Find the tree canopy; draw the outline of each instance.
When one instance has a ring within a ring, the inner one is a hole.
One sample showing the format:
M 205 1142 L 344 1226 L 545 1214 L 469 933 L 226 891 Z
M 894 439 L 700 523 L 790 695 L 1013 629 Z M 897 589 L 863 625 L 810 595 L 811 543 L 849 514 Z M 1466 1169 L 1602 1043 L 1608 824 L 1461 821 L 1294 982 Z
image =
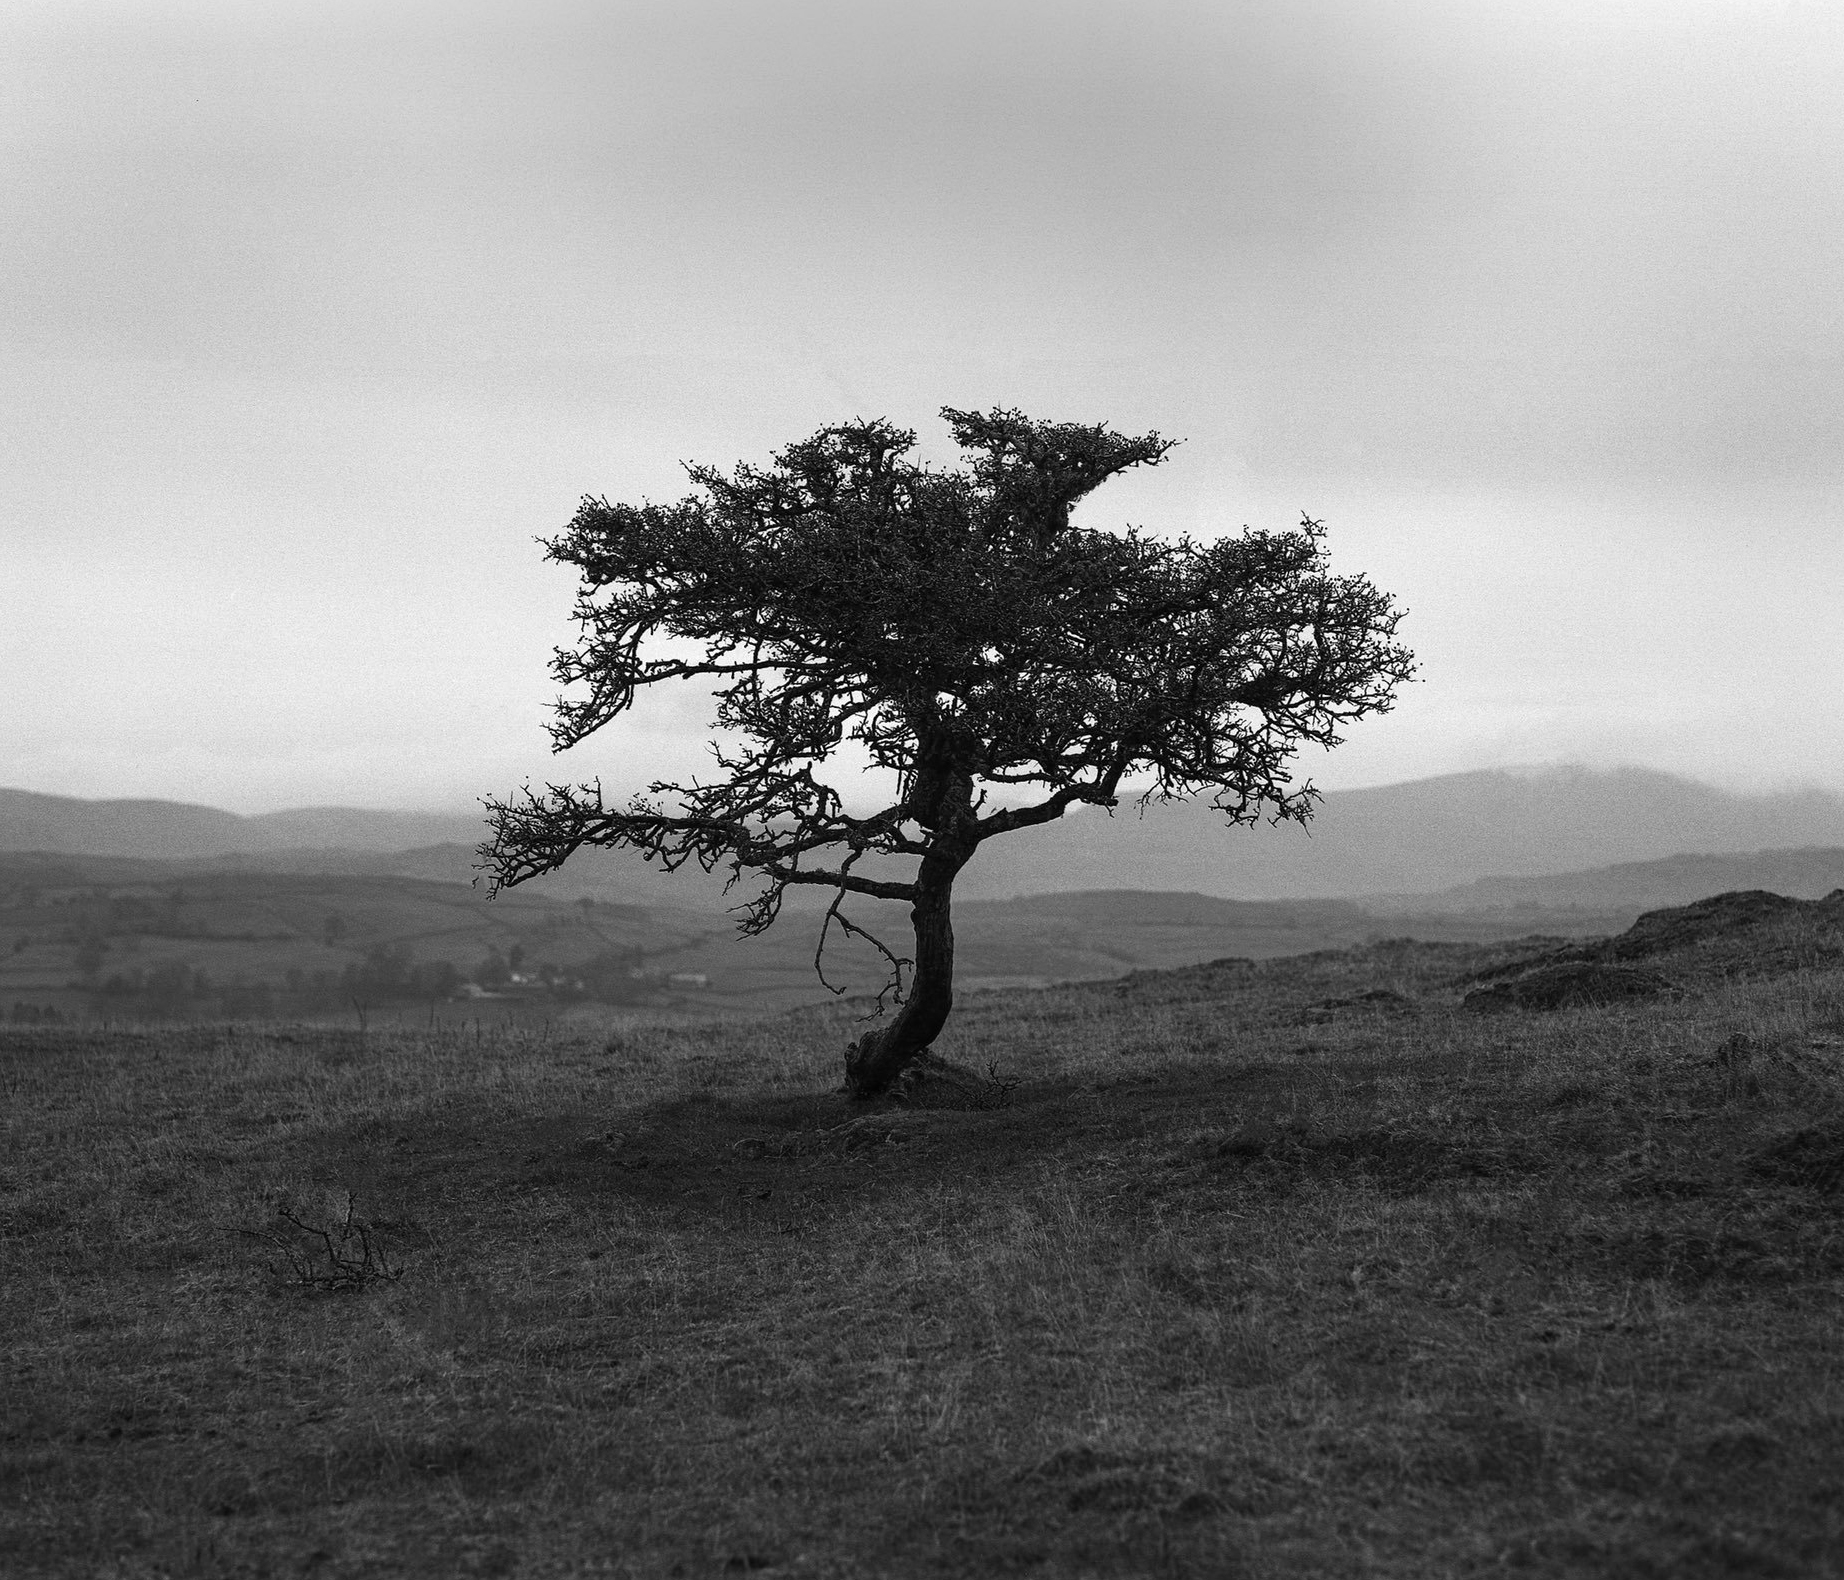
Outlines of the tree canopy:
M 552 671 L 567 688 L 551 730 L 561 751 L 620 717 L 645 685 L 703 679 L 715 689 L 718 775 L 706 783 L 659 783 L 621 808 L 605 804 L 599 785 L 552 785 L 488 803 L 494 835 L 482 852 L 497 888 L 556 868 L 582 845 L 633 845 L 671 870 L 691 861 L 763 880 L 739 911 L 744 934 L 770 927 L 790 885 L 836 890 L 826 920 L 860 932 L 838 907 L 848 893 L 910 902 L 917 938 L 913 960 L 890 955 L 901 1012 L 849 1052 L 847 1085 L 864 1095 L 880 1090 L 937 1035 L 952 1003 L 952 879 L 986 839 L 1055 819 L 1075 803 L 1115 806 L 1124 788 L 1151 799 L 1207 794 L 1231 823 L 1309 818 L 1316 791 L 1289 778 L 1291 757 L 1303 743 L 1334 746 L 1348 722 L 1387 710 L 1414 662 L 1396 636 L 1401 611 L 1363 577 L 1332 575 L 1318 522 L 1203 541 L 1078 526 L 1073 507 L 1111 476 L 1167 459 L 1171 440 L 950 407 L 942 412 L 968 464 L 945 470 L 914 461 L 915 434 L 880 420 L 838 424 L 780 452 L 767 467 L 687 468 L 697 492 L 672 505 L 586 499 L 547 555 L 579 571 L 578 645 L 558 652 Z M 818 771 L 849 741 L 897 778 L 896 798 L 878 810 L 854 809 Z M 914 857 L 913 876 L 891 877 L 890 863 L 865 857 Z

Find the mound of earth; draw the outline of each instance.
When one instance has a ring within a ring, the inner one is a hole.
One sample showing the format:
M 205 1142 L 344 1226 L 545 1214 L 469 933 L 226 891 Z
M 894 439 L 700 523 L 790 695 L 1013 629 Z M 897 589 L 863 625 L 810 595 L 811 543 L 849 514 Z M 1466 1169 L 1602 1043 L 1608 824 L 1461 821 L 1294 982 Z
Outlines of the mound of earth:
M 1510 980 L 1527 981 L 1540 969 L 1572 967 L 1611 968 L 1670 956 L 1705 974 L 1763 977 L 1814 966 L 1844 963 L 1844 888 L 1819 900 L 1805 901 L 1759 890 L 1737 891 L 1642 914 L 1626 932 L 1615 937 L 1561 947 L 1502 964 L 1471 978 L 1475 982 L 1510 986 Z M 1610 976 L 1600 998 L 1577 998 L 1567 1002 L 1597 1002 L 1633 995 L 1615 986 Z M 1531 986 L 1531 993 L 1571 992 L 1559 976 L 1552 989 Z
M 1469 992 L 1463 1002 L 1466 1009 L 1480 1013 L 1514 1010 L 1550 1010 L 1649 997 L 1670 990 L 1674 984 L 1657 973 L 1640 968 L 1592 961 L 1574 960 L 1543 963 L 1522 974 Z
M 1610 941 L 1612 956 L 1621 959 L 1639 959 L 1727 940 L 1775 924 L 1808 923 L 1817 931 L 1835 934 L 1844 929 L 1844 888 L 1816 901 L 1804 901 L 1761 890 L 1729 892 L 1681 906 L 1643 913 L 1625 933 Z

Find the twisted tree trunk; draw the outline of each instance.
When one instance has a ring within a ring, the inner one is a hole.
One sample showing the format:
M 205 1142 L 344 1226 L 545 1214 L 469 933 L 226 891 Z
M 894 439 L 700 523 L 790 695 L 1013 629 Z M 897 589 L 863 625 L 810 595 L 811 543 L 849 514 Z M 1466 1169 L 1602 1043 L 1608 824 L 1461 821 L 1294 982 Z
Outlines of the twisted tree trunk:
M 954 941 L 951 920 L 951 895 L 954 879 L 977 847 L 970 775 L 951 769 L 934 782 L 929 804 L 919 817 L 934 835 L 915 879 L 916 897 L 910 911 L 915 938 L 914 970 L 909 994 L 891 1025 L 870 1031 L 851 1044 L 846 1053 L 846 1089 L 854 1098 L 870 1098 L 883 1092 L 906 1067 L 922 1055 L 943 1029 L 953 1006 Z
M 953 1006 L 953 938 L 950 914 L 950 884 L 919 894 L 911 912 L 916 941 L 914 974 L 909 995 L 891 1025 L 868 1032 L 852 1044 L 846 1054 L 846 1089 L 855 1098 L 870 1098 L 884 1091 L 903 1069 L 925 1052 L 944 1027 Z

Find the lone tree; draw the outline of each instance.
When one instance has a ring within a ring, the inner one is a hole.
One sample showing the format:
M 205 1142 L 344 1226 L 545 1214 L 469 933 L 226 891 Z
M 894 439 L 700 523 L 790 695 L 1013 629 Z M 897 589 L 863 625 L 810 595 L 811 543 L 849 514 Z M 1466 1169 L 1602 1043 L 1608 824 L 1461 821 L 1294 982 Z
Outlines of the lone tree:
M 833 921 L 884 950 L 897 1013 L 846 1049 L 846 1089 L 863 1098 L 880 1092 L 937 1038 L 952 1009 L 954 879 L 985 840 L 1055 820 L 1074 804 L 1114 807 L 1125 783 L 1150 800 L 1209 793 L 1231 824 L 1309 819 L 1317 791 L 1289 783 L 1288 760 L 1302 742 L 1334 746 L 1345 723 L 1387 709 L 1414 662 L 1395 638 L 1401 612 L 1363 577 L 1331 575 L 1318 522 L 1198 543 L 1076 526 L 1071 509 L 1110 476 L 1165 459 L 1171 440 L 948 407 L 942 413 L 970 464 L 947 471 L 913 461 L 914 434 L 879 419 L 832 426 L 778 454 L 767 469 L 688 467 L 698 492 L 674 505 L 616 505 L 588 497 L 547 555 L 580 570 L 578 646 L 555 656 L 555 678 L 584 691 L 559 701 L 550 733 L 562 751 L 627 711 L 641 686 L 710 676 L 728 746 L 713 748 L 722 775 L 715 783 L 656 784 L 621 810 L 604 804 L 599 785 L 557 786 L 488 803 L 493 836 L 480 850 L 496 890 L 559 867 L 578 847 L 630 845 L 673 871 L 690 861 L 763 881 L 740 910 L 744 936 L 769 928 L 790 885 L 832 889 L 815 967 Z M 857 816 L 815 770 L 850 740 L 898 779 L 894 802 Z M 901 958 L 840 912 L 848 893 L 910 904 L 914 958 Z

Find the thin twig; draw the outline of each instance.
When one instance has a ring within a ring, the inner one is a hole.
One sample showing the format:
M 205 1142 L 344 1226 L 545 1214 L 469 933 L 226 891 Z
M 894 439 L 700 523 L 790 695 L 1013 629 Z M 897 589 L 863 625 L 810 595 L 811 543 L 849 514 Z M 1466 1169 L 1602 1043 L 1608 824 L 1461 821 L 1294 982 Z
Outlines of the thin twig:
M 842 996 L 847 988 L 833 985 L 823 974 L 823 954 L 831 925 L 836 920 L 848 936 L 862 937 L 870 943 L 890 962 L 892 974 L 878 994 L 873 1011 L 859 1019 L 873 1019 L 882 1015 L 886 998 L 894 994 L 894 1003 L 900 1006 L 904 1001 L 902 969 L 915 963 L 907 957 L 898 957 L 876 936 L 845 917 L 840 908 L 848 890 L 841 884 L 825 915 L 814 958 L 816 974 L 823 985 L 836 996 Z M 855 850 L 841 865 L 840 876 L 845 876 L 861 852 Z

